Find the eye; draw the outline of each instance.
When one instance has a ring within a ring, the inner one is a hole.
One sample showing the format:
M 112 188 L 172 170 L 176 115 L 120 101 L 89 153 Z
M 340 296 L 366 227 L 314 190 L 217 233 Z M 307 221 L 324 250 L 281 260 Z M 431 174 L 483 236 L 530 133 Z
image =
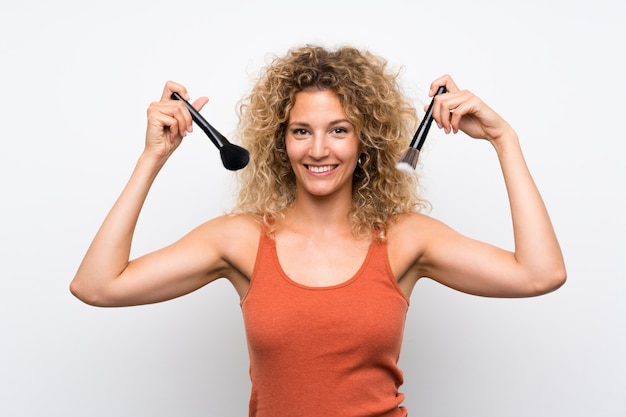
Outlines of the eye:
M 333 136 L 337 138 L 343 138 L 349 135 L 351 131 L 352 131 L 350 127 L 339 125 L 340 126 L 335 126 L 331 129 L 330 134 Z
M 296 128 L 292 130 L 292 134 L 295 136 L 304 136 L 308 134 L 308 132 L 306 129 L 302 128 Z

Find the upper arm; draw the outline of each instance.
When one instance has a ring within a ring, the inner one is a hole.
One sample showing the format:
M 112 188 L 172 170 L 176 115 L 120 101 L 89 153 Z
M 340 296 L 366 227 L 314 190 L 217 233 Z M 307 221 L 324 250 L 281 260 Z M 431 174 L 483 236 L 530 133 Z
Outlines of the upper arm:
M 244 233 L 241 227 L 243 220 L 233 217 L 223 216 L 204 223 L 170 245 L 132 260 L 118 277 L 100 294 L 99 299 L 95 304 L 108 306 L 148 304 L 167 300 L 181 296 L 196 290 L 221 277 L 229 278 L 247 273 L 251 269 L 250 264 L 241 264 L 245 258 L 236 256 L 238 246 L 249 247 L 250 238 L 257 242 L 258 237 L 253 238 L 251 233 Z M 232 230 L 239 230 L 239 235 Z M 248 226 L 249 231 L 253 230 Z
M 419 215 L 405 222 L 402 233 L 397 233 L 400 243 L 393 245 L 398 248 L 408 248 L 410 260 L 406 275 L 409 281 L 413 283 L 422 277 L 427 277 L 456 290 L 470 294 L 491 297 L 522 297 L 538 295 L 550 291 L 551 288 L 544 286 L 540 271 L 535 271 L 520 264 L 517 260 L 514 253 L 487 243 L 466 237 L 444 224 L 427 216 Z
M 419 264 L 424 276 L 430 278 L 447 286 L 469 294 L 494 297 L 509 297 L 530 295 L 536 291 L 532 288 L 532 281 L 528 280 L 517 262 L 513 253 L 486 243 L 464 236 L 444 225 L 433 225 L 433 232 L 421 258 Z

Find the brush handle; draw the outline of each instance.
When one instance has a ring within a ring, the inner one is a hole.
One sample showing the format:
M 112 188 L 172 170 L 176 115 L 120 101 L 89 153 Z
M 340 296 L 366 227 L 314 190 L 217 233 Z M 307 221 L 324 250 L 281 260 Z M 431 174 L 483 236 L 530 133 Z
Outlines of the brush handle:
M 230 142 L 206 120 L 189 102 L 185 100 L 175 91 L 171 96 L 173 100 L 174 99 L 182 101 L 185 105 L 189 111 L 191 115 L 193 120 L 205 133 L 218 149 L 221 149 Z
M 432 114 L 433 110 L 434 102 L 434 97 L 433 97 L 425 115 L 420 124 L 409 146 L 416 149 L 419 151 L 422 147 L 433 120 Z M 446 92 L 446 86 L 440 86 L 435 94 L 436 95 L 441 94 Z

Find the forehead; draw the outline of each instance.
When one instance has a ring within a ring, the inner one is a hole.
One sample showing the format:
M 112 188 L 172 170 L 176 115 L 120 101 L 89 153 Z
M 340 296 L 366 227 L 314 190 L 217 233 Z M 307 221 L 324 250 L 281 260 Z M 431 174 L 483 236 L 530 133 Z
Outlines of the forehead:
M 342 118 L 347 118 L 341 102 L 339 95 L 330 90 L 321 90 L 313 89 L 301 91 L 296 94 L 294 104 L 290 112 L 290 119 L 313 116 L 315 114 L 322 115 L 327 114 L 336 117 L 340 114 Z

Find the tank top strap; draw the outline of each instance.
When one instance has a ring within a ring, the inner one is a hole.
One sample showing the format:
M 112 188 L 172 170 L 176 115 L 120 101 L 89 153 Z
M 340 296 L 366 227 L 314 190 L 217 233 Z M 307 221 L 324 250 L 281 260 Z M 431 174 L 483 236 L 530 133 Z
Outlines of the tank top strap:
M 272 271 L 275 268 L 274 263 L 275 242 L 269 234 L 266 226 L 262 224 L 255 261 L 247 293 L 240 299 L 240 305 L 242 305 L 249 296 L 254 288 L 263 284 L 257 283 L 259 276 L 266 276 L 267 278 L 271 278 L 275 276 L 275 274 L 267 274 L 268 271 Z M 262 281 L 267 281 L 267 279 L 263 279 Z

